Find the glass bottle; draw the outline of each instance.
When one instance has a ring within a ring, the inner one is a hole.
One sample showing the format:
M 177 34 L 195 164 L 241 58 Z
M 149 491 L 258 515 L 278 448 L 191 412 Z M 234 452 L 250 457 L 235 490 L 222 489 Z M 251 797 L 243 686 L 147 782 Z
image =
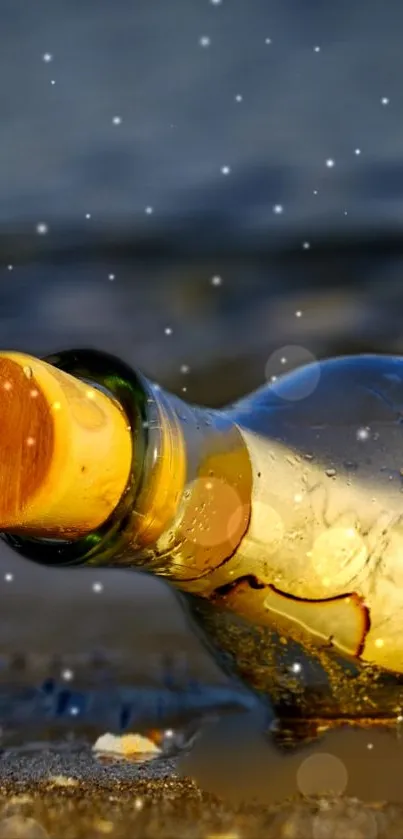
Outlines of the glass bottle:
M 397 725 L 403 718 L 403 358 L 369 355 L 326 360 L 298 369 L 221 411 L 187 405 L 116 358 L 98 351 L 67 351 L 47 358 L 47 363 L 102 392 L 123 409 L 130 431 L 132 456 L 126 488 L 109 517 L 89 532 L 55 538 L 55 533 L 20 527 L 9 528 L 2 536 L 19 553 L 42 564 L 130 567 L 165 578 L 176 590 L 191 622 L 221 667 L 241 680 L 275 711 L 273 734 L 280 746 L 291 747 L 345 721 L 361 725 Z

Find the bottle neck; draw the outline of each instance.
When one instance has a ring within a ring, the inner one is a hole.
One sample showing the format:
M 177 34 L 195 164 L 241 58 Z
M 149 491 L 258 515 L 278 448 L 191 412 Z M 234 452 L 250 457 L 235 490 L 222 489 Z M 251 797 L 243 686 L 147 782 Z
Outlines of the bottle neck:
M 191 406 L 147 381 L 147 426 L 148 438 L 143 467 L 143 476 L 135 507 L 135 526 L 128 545 L 127 563 L 134 564 L 142 563 L 162 575 L 178 582 L 186 582 L 200 578 L 218 567 L 233 555 L 247 530 L 251 514 L 252 472 L 248 451 L 236 425 L 222 412 Z
M 217 568 L 233 555 L 247 530 L 251 514 L 252 472 L 248 450 L 237 427 L 225 413 L 191 406 L 152 383 L 115 357 L 100 352 L 83 350 L 63 353 L 46 358 L 47 362 L 102 389 L 119 402 L 126 414 L 131 429 L 133 457 L 128 485 L 113 513 L 100 528 L 75 541 L 68 542 L 18 536 L 8 533 L 4 538 L 19 553 L 42 564 L 136 567 L 151 571 L 179 583 L 199 579 Z

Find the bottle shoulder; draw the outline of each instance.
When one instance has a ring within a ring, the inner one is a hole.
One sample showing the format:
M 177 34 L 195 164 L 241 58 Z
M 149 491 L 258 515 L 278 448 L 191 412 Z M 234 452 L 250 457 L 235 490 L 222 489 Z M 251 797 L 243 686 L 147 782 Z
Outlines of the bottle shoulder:
M 277 425 L 320 426 L 368 425 L 380 423 L 400 421 L 403 416 L 403 356 L 369 355 L 346 356 L 323 360 L 300 368 L 282 376 L 278 380 L 269 382 L 228 408 L 228 414 L 236 422 L 253 431 L 275 429 Z

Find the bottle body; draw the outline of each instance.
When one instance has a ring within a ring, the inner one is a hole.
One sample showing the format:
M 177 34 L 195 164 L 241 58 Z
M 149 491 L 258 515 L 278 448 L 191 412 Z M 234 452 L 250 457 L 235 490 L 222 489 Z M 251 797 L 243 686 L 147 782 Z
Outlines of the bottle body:
M 219 663 L 269 702 L 279 717 L 293 725 L 324 727 L 344 720 L 393 721 L 403 716 L 403 496 L 402 492 L 403 394 L 403 359 L 379 356 L 332 359 L 292 373 L 221 412 L 191 407 L 108 358 L 81 353 L 56 356 L 51 363 L 125 398 L 132 428 L 134 457 L 131 479 L 119 506 L 100 534 L 90 534 L 85 544 L 65 546 L 11 536 L 7 540 L 22 553 L 41 562 L 81 564 L 132 566 L 163 577 L 176 587 L 189 615 Z
M 401 722 L 403 703 L 403 481 L 402 477 L 403 409 L 403 359 L 379 356 L 334 359 L 285 377 L 275 388 L 263 388 L 228 411 L 245 439 L 252 465 L 252 492 L 250 525 L 235 554 L 222 568 L 212 574 L 202 596 L 189 600 L 189 610 L 212 644 L 220 661 L 271 702 L 278 716 L 293 725 L 312 722 L 312 730 L 346 720 Z

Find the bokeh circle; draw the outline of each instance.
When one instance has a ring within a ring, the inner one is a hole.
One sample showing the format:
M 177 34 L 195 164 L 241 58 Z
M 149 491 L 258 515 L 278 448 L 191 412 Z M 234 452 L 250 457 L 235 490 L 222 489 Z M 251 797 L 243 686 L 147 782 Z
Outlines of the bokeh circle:
M 265 377 L 275 394 L 286 401 L 298 401 L 308 397 L 315 391 L 320 379 L 320 364 L 314 355 L 307 348 L 297 345 L 288 345 L 275 350 L 268 359 L 265 366 Z M 292 378 L 285 375 L 298 370 Z
M 332 754 L 323 752 L 311 755 L 304 760 L 299 767 L 297 773 L 297 784 L 300 791 L 303 795 L 307 796 L 328 794 L 341 795 L 346 789 L 348 782 L 348 773 L 344 763 L 339 758 Z

